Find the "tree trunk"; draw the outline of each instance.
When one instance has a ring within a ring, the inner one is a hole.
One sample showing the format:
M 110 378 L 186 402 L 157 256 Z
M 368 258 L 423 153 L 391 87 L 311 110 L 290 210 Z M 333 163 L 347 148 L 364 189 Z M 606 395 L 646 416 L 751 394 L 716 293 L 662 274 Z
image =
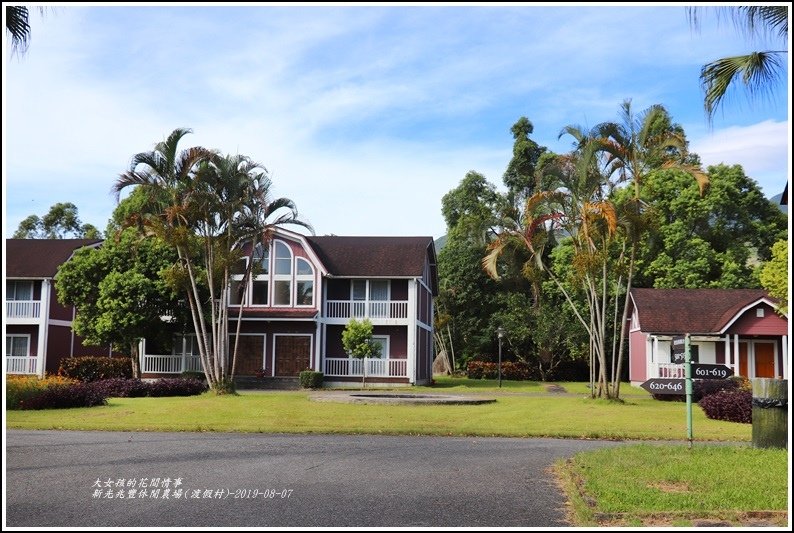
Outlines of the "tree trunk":
M 141 379 L 141 374 L 140 363 L 138 346 L 139 346 L 138 340 L 130 343 L 130 352 L 132 371 L 132 377 L 135 379 Z

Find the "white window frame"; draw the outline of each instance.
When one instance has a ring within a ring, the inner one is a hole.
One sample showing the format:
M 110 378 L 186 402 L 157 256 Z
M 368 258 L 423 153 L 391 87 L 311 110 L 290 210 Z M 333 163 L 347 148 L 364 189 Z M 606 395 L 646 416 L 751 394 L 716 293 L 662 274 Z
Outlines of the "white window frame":
M 380 340 L 385 341 L 383 345 L 384 346 L 380 356 L 381 359 L 390 359 L 390 335 L 373 334 L 372 337 L 373 340 Z
M 250 307 L 268 307 L 271 301 L 271 296 L 273 284 L 271 283 L 270 274 L 272 271 L 272 265 L 271 263 L 273 254 L 271 252 L 271 247 L 269 244 L 265 252 L 267 255 L 267 272 L 263 274 L 261 273 L 255 276 L 251 276 L 249 288 L 247 292 L 247 302 Z M 253 285 L 255 281 L 262 281 L 267 282 L 268 291 L 267 292 L 267 297 L 265 303 L 255 304 L 253 302 L 253 293 L 254 289 Z M 261 245 L 261 243 L 257 243 L 255 246 Z
M 293 271 L 294 269 L 294 296 L 293 300 L 295 303 L 295 307 L 314 307 L 315 303 L 315 290 L 316 286 L 315 275 L 315 271 L 313 266 L 309 260 L 303 257 L 296 256 L 294 259 Z M 301 282 L 308 282 L 312 282 L 312 296 L 310 304 L 298 304 L 298 284 Z M 310 274 L 298 274 L 298 261 L 304 261 L 310 270 Z
M 14 338 L 22 338 L 26 339 L 27 344 L 26 353 L 24 357 L 35 358 L 37 356 L 31 354 L 31 334 L 6 334 L 6 349 L 8 346 L 8 340 Z M 22 357 L 17 355 L 6 353 L 6 357 Z M 12 351 L 13 349 L 13 340 L 12 342 Z
M 273 257 L 272 261 L 273 266 L 272 273 L 272 287 L 268 288 L 273 294 L 271 299 L 272 307 L 292 307 L 293 301 L 294 279 L 294 253 L 288 244 L 280 240 L 274 240 L 272 245 Z M 277 274 L 276 271 L 278 264 L 278 244 L 280 243 L 285 247 L 289 254 L 289 263 L 291 271 L 287 274 Z M 285 304 L 276 304 L 276 282 L 282 282 L 286 281 L 290 284 L 288 293 L 289 297 L 289 301 Z
M 5 301 L 34 301 L 34 290 L 35 288 L 34 281 L 30 280 L 7 280 L 7 285 L 13 285 L 13 297 L 7 289 L 6 294 Z M 17 298 L 16 295 L 18 291 L 17 287 L 21 285 L 28 285 L 30 288 L 30 298 L 23 300 Z

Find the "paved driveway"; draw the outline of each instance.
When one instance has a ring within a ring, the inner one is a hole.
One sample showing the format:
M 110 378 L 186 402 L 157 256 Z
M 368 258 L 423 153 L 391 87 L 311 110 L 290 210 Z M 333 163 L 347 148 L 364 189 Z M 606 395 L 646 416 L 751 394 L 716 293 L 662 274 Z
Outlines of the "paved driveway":
M 8 430 L 6 446 L 6 525 L 17 527 L 46 526 L 96 527 L 178 526 L 257 527 L 423 527 L 547 527 L 564 526 L 564 499 L 546 470 L 557 458 L 570 456 L 579 451 L 618 444 L 613 442 L 546 439 L 240 434 L 33 431 Z

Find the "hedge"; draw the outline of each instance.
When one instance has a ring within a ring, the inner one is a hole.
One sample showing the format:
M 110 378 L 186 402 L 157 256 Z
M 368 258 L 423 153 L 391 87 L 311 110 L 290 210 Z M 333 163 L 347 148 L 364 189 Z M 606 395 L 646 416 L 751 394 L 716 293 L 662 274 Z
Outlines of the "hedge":
M 121 378 L 132 378 L 132 363 L 130 358 L 126 357 L 102 357 L 84 356 L 82 357 L 70 357 L 62 359 L 60 367 L 58 371 L 58 375 L 75 379 L 82 382 L 92 382 L 106 379 Z

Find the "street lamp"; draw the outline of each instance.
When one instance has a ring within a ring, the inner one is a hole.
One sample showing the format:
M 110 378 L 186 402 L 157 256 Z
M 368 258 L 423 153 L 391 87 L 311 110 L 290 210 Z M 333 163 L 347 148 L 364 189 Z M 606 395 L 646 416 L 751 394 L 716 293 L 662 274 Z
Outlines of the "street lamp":
M 502 340 L 506 331 L 500 325 L 497 330 L 498 339 L 499 343 L 498 360 L 498 376 L 499 386 L 501 389 L 502 383 L 502 371 L 501 367 L 502 361 Z

